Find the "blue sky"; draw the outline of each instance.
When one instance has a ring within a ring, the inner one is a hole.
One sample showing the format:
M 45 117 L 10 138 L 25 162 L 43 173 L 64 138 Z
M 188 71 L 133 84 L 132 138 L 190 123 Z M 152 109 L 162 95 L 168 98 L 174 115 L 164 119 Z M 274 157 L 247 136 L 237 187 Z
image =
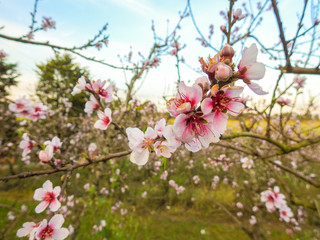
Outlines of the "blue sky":
M 167 18 L 170 22 L 169 29 L 173 28 L 179 18 L 178 11 L 183 11 L 186 5 L 186 0 L 121 0 L 39 0 L 37 19 L 40 24 L 43 16 L 50 17 L 56 21 L 56 29 L 35 34 L 35 41 L 46 41 L 59 45 L 72 46 L 82 44 L 95 35 L 105 22 L 109 23 L 107 34 L 111 37 L 109 47 L 99 51 L 95 49 L 87 50 L 85 55 L 94 56 L 98 59 L 104 59 L 109 63 L 119 66 L 118 54 L 123 55 L 127 54 L 131 46 L 136 58 L 138 50 L 146 55 L 153 44 L 153 35 L 151 29 L 151 21 L 154 20 L 158 35 L 165 36 L 167 25 Z M 47 48 L 31 46 L 0 39 L 0 50 L 4 50 L 9 56 L 10 62 L 18 62 L 21 74 L 19 88 L 14 89 L 12 93 L 16 97 L 32 93 L 36 85 L 37 77 L 35 70 L 35 65 L 44 62 L 54 55 L 52 50 Z M 163 57 L 161 66 L 148 74 L 141 89 L 137 93 L 140 98 L 161 101 L 161 95 L 172 95 L 175 90 L 175 83 L 177 79 L 177 75 L 174 65 L 176 60 L 172 57 Z M 31 20 L 30 13 L 33 9 L 34 0 L 0 0 L 0 26 L 5 26 L 1 33 L 13 36 L 19 36 L 27 33 Z M 204 35 L 208 36 L 208 27 L 212 22 L 215 26 L 215 32 L 212 43 L 215 47 L 219 47 L 221 42 L 221 33 L 218 27 L 225 22 L 219 15 L 219 11 L 228 9 L 228 1 L 203 0 L 199 1 L 191 0 L 192 9 L 198 25 Z M 195 68 L 199 67 L 198 58 L 202 56 L 206 58 L 209 54 L 215 54 L 211 49 L 202 47 L 195 39 L 199 37 L 192 23 L 191 18 L 187 18 L 181 24 L 182 30 L 177 33 L 181 36 L 181 42 L 188 45 L 181 53 L 189 64 Z M 116 82 L 117 86 L 121 89 L 125 88 L 125 79 L 122 71 L 116 70 L 78 58 L 75 60 L 83 66 L 88 66 L 93 77 L 103 79 L 110 79 Z M 280 3 L 280 10 L 283 16 L 283 21 L 288 24 L 286 34 L 294 34 L 296 27 L 297 12 L 302 6 L 299 0 L 285 0 Z M 262 27 L 255 32 L 261 36 L 261 40 L 268 45 L 270 41 L 274 42 L 279 37 L 273 13 L 269 11 L 265 14 Z M 275 80 L 276 72 L 268 68 L 266 77 L 259 82 L 266 90 L 270 91 Z M 181 70 L 182 80 L 193 80 L 201 75 L 182 65 Z M 310 77 L 306 88 L 314 95 L 319 94 L 319 90 L 312 87 L 317 81 L 316 77 Z M 267 56 L 259 54 L 258 60 L 274 67 L 274 62 L 270 62 Z M 306 23 L 310 25 L 310 9 L 307 9 Z M 240 43 L 236 48 L 238 57 L 240 56 L 241 48 Z M 244 1 L 237 0 L 236 7 L 240 7 Z M 246 90 L 244 95 L 252 95 L 250 91 Z M 285 81 L 289 82 L 292 76 L 287 76 Z M 253 41 L 249 40 L 245 46 L 249 46 Z M 254 9 L 257 1 L 252 1 Z M 293 5 L 297 10 L 291 10 Z M 129 72 L 126 77 L 130 77 Z

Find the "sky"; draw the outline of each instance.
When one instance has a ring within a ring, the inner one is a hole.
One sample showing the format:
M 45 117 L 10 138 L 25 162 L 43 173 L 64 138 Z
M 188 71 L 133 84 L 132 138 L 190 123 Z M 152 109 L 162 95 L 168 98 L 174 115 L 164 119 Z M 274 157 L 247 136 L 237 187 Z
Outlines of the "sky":
M 132 48 L 134 59 L 138 59 L 138 52 L 147 55 L 153 43 L 153 34 L 151 30 L 151 22 L 154 21 L 157 34 L 163 37 L 173 29 L 179 19 L 179 12 L 185 9 L 187 1 L 183 0 L 82 0 L 39 0 L 36 19 L 40 25 L 43 16 L 52 18 L 56 23 L 56 29 L 36 33 L 34 40 L 70 47 L 80 45 L 84 43 L 95 35 L 106 22 L 108 23 L 109 46 L 98 51 L 96 48 L 84 51 L 86 56 L 102 59 L 113 65 L 120 66 L 118 55 L 125 56 Z M 18 69 L 21 74 L 19 78 L 19 86 L 11 90 L 12 98 L 16 98 L 33 93 L 37 82 L 36 65 L 43 63 L 54 56 L 54 52 L 48 48 L 17 43 L 0 38 L 0 49 L 6 53 L 10 62 L 18 63 Z M 137 93 L 137 97 L 146 100 L 150 100 L 159 104 L 164 104 L 162 96 L 173 96 L 176 89 L 177 75 L 174 56 L 161 57 L 161 64 L 158 68 L 151 70 L 143 80 L 143 84 Z M 0 0 L 0 26 L 4 26 L 0 33 L 16 37 L 26 34 L 31 21 L 30 14 L 33 10 L 34 0 Z M 218 48 L 221 44 L 221 32 L 218 27 L 225 23 L 218 12 L 227 10 L 229 2 L 223 1 L 203 0 L 199 1 L 191 0 L 192 10 L 198 26 L 204 36 L 208 35 L 209 24 L 214 24 L 215 30 L 211 44 Z M 200 68 L 198 58 L 216 54 L 212 49 L 201 47 L 199 42 L 195 39 L 199 37 L 190 17 L 182 21 L 181 28 L 178 32 L 181 44 L 186 44 L 186 48 L 182 50 L 180 54 L 192 68 Z M 90 70 L 91 76 L 95 79 L 111 79 L 119 89 L 125 90 L 125 78 L 130 78 L 130 73 L 117 70 L 75 56 L 75 61 Z M 279 6 L 288 36 L 293 36 L 296 30 L 297 20 L 297 13 L 302 9 L 302 1 L 296 0 L 282 0 Z M 262 42 L 268 46 L 272 43 L 277 41 L 279 35 L 273 12 L 269 11 L 263 15 L 264 19 L 261 26 L 255 32 Z M 270 94 L 262 97 L 266 99 L 271 99 L 271 94 L 278 72 L 267 67 L 266 76 L 258 82 Z M 319 95 L 320 89 L 314 87 L 319 81 L 318 76 L 308 76 L 306 94 L 300 100 L 300 104 L 305 104 L 308 94 Z M 181 79 L 192 83 L 201 74 L 184 65 L 180 65 Z M 266 55 L 258 54 L 258 61 L 262 62 L 269 66 L 277 66 Z M 236 61 L 240 61 L 242 45 L 235 45 L 236 53 Z M 256 98 L 261 98 L 252 93 L 249 89 L 245 89 L 244 95 Z M 293 76 L 287 75 L 280 86 L 290 83 Z M 306 25 L 310 24 L 311 20 L 309 4 L 306 16 Z M 244 1 L 238 0 L 235 8 L 241 8 Z M 252 8 L 257 12 L 256 5 L 258 1 L 252 0 Z M 250 46 L 253 41 L 249 39 L 245 45 Z M 296 5 L 296 10 L 291 8 Z

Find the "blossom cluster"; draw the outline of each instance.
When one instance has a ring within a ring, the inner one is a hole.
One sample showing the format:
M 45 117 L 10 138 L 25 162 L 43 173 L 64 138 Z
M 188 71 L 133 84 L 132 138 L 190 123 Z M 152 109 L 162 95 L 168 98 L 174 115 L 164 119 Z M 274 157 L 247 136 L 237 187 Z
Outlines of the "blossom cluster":
M 21 98 L 17 99 L 14 103 L 10 103 L 9 106 L 9 110 L 14 113 L 16 117 L 22 117 L 27 119 L 31 119 L 32 121 L 36 121 L 40 119 L 45 119 L 49 108 L 41 103 L 34 103 L 32 106 L 32 102 L 24 97 Z
M 99 120 L 95 121 L 94 127 L 102 130 L 106 130 L 112 121 L 111 114 L 111 109 L 109 108 L 101 109 L 103 108 L 102 103 L 102 99 L 106 103 L 112 102 L 113 98 L 112 96 L 113 92 L 113 86 L 111 85 L 106 88 L 105 89 L 106 81 L 100 81 L 102 80 L 87 82 L 85 78 L 83 76 L 78 79 L 78 82 L 74 88 L 71 94 L 73 95 L 78 94 L 84 91 L 87 91 L 91 93 L 89 101 L 86 102 L 84 111 L 90 115 L 96 110 Z
M 25 222 L 22 227 L 22 228 L 17 231 L 17 237 L 29 237 L 29 239 L 44 240 L 63 240 L 69 235 L 69 231 L 65 228 L 61 228 L 64 222 L 64 217 L 60 214 L 55 214 L 50 220 L 44 219 L 39 223 L 29 222 Z M 51 212 L 56 212 L 60 208 L 61 204 L 58 199 L 59 194 L 60 196 L 61 188 L 57 185 L 54 189 L 51 181 L 47 180 L 43 185 L 42 188 L 36 189 L 34 196 L 34 200 L 40 201 L 35 210 L 36 213 L 40 213 L 44 211 L 48 206 Z
M 241 59 L 238 65 L 238 71 L 235 70 L 235 64 L 233 63 L 234 51 L 230 45 L 226 44 L 220 52 L 206 62 L 201 57 L 200 62 L 203 70 L 209 77 L 199 77 L 192 86 L 187 86 L 182 80 L 178 85 L 178 91 L 175 97 L 169 100 L 167 107 L 171 116 L 175 118 L 174 124 L 166 126 L 164 118 L 156 124 L 155 129 L 148 127 L 144 134 L 139 128 L 127 128 L 126 132 L 129 140 L 129 146 L 132 151 L 130 158 L 131 162 L 141 165 L 147 164 L 150 151 L 155 151 L 157 156 L 170 157 L 173 152 L 182 144 L 190 151 L 195 152 L 207 147 L 212 143 L 218 142 L 222 134 L 226 131 L 228 118 L 228 114 L 232 116 L 237 116 L 243 111 L 244 107 L 243 100 L 240 96 L 244 87 L 227 85 L 241 79 L 257 94 L 266 94 L 258 84 L 252 82 L 252 80 L 258 80 L 264 77 L 265 71 L 265 66 L 261 63 L 256 61 L 258 50 L 254 43 L 248 48 L 244 48 Z
M 261 202 L 265 202 L 267 210 L 270 212 L 275 212 L 277 208 L 278 209 L 280 214 L 280 218 L 286 222 L 297 222 L 291 217 L 293 217 L 293 213 L 290 207 L 288 207 L 284 195 L 280 193 L 280 190 L 278 186 L 276 186 L 272 189 L 269 189 L 261 193 Z

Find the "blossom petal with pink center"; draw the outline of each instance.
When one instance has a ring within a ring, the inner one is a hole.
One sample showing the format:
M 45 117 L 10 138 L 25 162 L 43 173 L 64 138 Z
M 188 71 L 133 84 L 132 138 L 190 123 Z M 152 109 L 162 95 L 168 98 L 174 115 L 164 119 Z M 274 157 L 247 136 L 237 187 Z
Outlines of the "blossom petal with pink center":
M 130 160 L 131 162 L 136 164 L 140 166 L 144 165 L 148 162 L 149 154 L 149 150 L 144 148 L 142 152 L 133 151 L 130 156 Z
M 206 114 L 211 113 L 211 112 L 213 109 L 213 102 L 211 98 L 206 98 L 202 101 L 201 105 L 201 109 L 204 114 Z
M 55 229 L 53 232 L 52 236 L 54 240 L 62 240 L 66 238 L 67 238 L 67 237 L 69 234 L 69 232 L 67 228 L 63 228 L 59 229 Z
M 250 89 L 254 92 L 259 95 L 265 95 L 269 93 L 265 91 L 262 89 L 262 87 L 255 83 L 251 82 L 250 84 L 247 84 Z
M 50 220 L 48 224 L 50 226 L 54 229 L 58 229 L 62 227 L 60 226 L 62 226 L 64 222 L 64 218 L 63 218 L 62 214 L 57 214 L 53 216 Z
M 226 131 L 227 125 L 228 115 L 217 110 L 214 114 L 213 121 L 213 127 L 218 133 L 222 134 Z
M 46 209 L 50 202 L 46 201 L 43 201 L 39 203 L 35 209 L 36 214 L 37 213 L 40 213 L 44 211 Z
M 189 142 L 190 141 L 194 138 L 194 134 L 191 129 L 186 126 L 187 120 L 190 118 L 185 114 L 180 114 L 175 120 L 173 125 L 175 136 L 176 134 L 177 138 L 185 142 Z
M 22 227 L 24 227 L 18 230 L 16 236 L 19 237 L 24 237 L 30 234 L 36 226 L 36 223 L 32 222 L 25 222 Z
M 236 116 L 240 114 L 244 108 L 244 104 L 239 102 L 231 102 L 227 104 L 228 113 L 233 116 Z

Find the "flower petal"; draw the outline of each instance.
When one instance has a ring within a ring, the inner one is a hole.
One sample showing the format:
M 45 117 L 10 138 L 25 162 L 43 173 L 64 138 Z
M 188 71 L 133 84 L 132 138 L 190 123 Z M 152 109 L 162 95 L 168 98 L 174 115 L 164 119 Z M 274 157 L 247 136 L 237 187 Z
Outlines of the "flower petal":
M 49 180 L 48 180 L 43 184 L 43 188 L 48 192 L 52 192 L 53 190 L 53 186 L 51 181 Z
M 34 200 L 38 201 L 42 201 L 43 199 L 43 198 L 47 192 L 46 190 L 42 188 L 39 188 L 35 190 L 34 197 L 33 195 Z
M 228 115 L 217 110 L 214 115 L 213 120 L 213 127 L 218 133 L 223 134 L 225 131 L 227 127 L 227 125 Z
M 254 92 L 259 95 L 265 95 L 269 93 L 267 92 L 266 92 L 257 84 L 252 82 L 249 84 L 247 84 L 250 89 Z
M 69 234 L 69 232 L 67 228 L 63 228 L 59 229 L 55 229 L 53 232 L 52 237 L 56 240 L 62 240 L 66 238 Z
M 206 98 L 202 101 L 201 105 L 201 109 L 204 114 L 206 114 L 211 113 L 211 112 L 213 109 L 213 102 L 211 98 Z
M 47 207 L 49 204 L 49 202 L 47 201 L 43 201 L 39 203 L 35 209 L 36 214 L 37 213 L 40 213 L 44 211 Z
M 61 204 L 57 199 L 55 199 L 52 201 L 51 202 L 49 206 L 50 211 L 54 212 L 58 210 L 60 208 Z
M 244 104 L 239 102 L 231 102 L 227 104 L 228 113 L 233 116 L 235 116 L 239 115 L 244 108 Z
M 131 162 L 136 164 L 140 166 L 145 165 L 148 161 L 149 155 L 149 151 L 146 149 L 145 149 L 141 152 L 139 152 L 133 151 L 130 156 L 130 160 Z
M 250 79 L 251 80 L 258 80 L 264 77 L 266 69 L 264 65 L 265 64 L 263 64 L 259 62 L 256 62 L 252 65 L 247 67 L 247 72 L 245 74 L 246 78 Z
M 62 214 L 58 214 L 56 215 L 55 215 L 51 218 L 49 222 L 49 226 L 50 226 L 54 229 L 58 229 L 62 227 L 60 226 L 62 226 L 64 222 L 64 218 L 63 218 Z

